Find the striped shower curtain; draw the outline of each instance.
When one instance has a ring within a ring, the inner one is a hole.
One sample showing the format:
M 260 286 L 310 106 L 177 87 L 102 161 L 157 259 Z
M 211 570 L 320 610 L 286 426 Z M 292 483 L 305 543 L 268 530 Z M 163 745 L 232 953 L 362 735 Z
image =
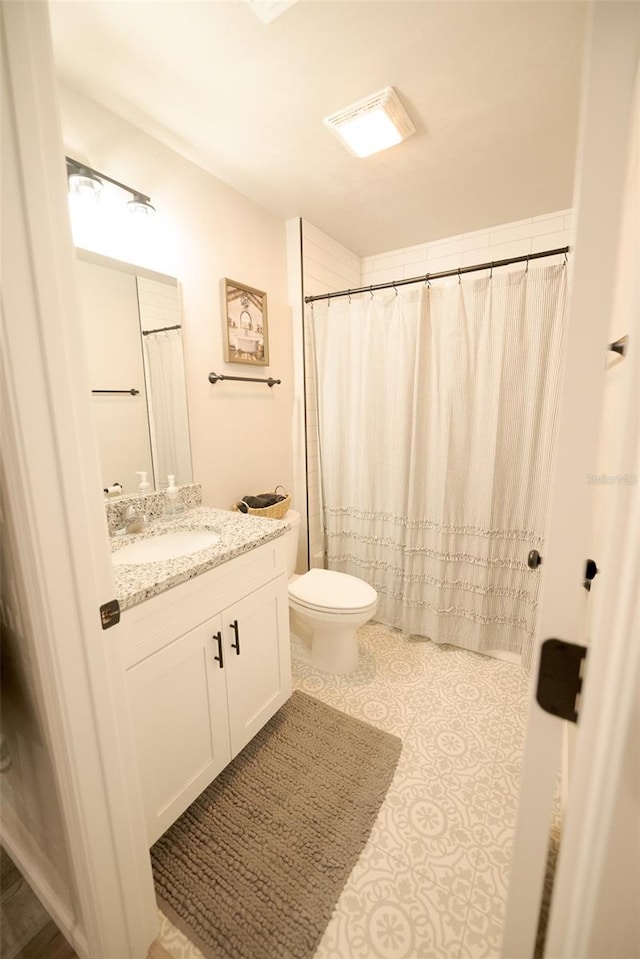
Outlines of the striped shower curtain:
M 567 267 L 559 265 L 499 274 L 428 288 L 423 286 L 313 304 L 311 323 L 314 335 L 325 547 L 328 567 L 361 577 L 375 587 L 379 596 L 377 619 L 410 635 L 490 654 L 509 653 L 528 665 L 531 656 L 540 576 L 526 566 L 530 549 L 542 551 L 558 399 Z

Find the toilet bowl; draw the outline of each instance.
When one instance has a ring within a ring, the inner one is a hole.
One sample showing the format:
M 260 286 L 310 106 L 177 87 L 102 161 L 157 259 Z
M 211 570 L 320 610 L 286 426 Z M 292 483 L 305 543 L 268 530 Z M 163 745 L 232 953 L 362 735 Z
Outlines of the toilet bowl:
M 334 674 L 350 673 L 357 668 L 359 659 L 357 629 L 374 615 L 377 604 L 377 593 L 369 584 L 351 575 L 323 569 L 313 569 L 299 576 L 294 575 L 300 517 L 295 511 L 289 511 L 285 518 L 293 529 L 288 533 L 289 599 L 291 633 L 310 642 L 310 662 L 315 667 Z

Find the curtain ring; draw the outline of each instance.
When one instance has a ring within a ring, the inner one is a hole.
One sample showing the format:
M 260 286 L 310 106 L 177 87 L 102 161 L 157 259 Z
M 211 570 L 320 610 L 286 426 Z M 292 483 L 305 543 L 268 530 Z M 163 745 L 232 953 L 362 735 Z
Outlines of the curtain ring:
M 398 295 L 398 291 L 397 288 L 395 284 L 395 282 L 393 282 L 393 288 L 395 292 L 397 298 Z
M 493 277 L 493 272 L 494 264 L 495 263 L 491 262 L 490 267 L 490 281 Z
M 564 257 L 564 266 L 567 266 L 568 260 L 567 252 L 565 250 Z
M 458 284 L 461 285 L 461 268 L 459 268 L 458 271 Z
M 374 298 L 373 290 L 371 285 L 369 289 L 371 300 L 375 299 Z
M 525 273 L 528 273 L 529 267 L 529 258 L 527 255 L 526 264 Z
M 348 303 L 351 304 L 351 291 L 350 289 L 347 291 L 348 295 Z

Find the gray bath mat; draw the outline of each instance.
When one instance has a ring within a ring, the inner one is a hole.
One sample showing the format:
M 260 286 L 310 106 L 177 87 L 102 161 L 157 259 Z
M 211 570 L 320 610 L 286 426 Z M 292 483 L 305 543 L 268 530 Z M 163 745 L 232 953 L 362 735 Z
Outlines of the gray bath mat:
M 327 925 L 341 891 L 366 842 L 391 781 L 402 747 L 399 739 L 297 691 L 235 759 L 152 847 L 151 856 L 158 903 L 165 915 L 211 959 L 307 959 L 312 956 Z

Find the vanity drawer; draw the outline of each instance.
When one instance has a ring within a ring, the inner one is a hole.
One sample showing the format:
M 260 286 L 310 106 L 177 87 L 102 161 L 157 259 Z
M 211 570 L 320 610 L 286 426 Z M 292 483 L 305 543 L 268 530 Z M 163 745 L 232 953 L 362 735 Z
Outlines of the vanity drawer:
M 120 631 L 121 661 L 126 669 L 133 666 L 224 609 L 273 579 L 285 571 L 285 555 L 283 537 L 247 552 L 139 604 L 122 612 Z

